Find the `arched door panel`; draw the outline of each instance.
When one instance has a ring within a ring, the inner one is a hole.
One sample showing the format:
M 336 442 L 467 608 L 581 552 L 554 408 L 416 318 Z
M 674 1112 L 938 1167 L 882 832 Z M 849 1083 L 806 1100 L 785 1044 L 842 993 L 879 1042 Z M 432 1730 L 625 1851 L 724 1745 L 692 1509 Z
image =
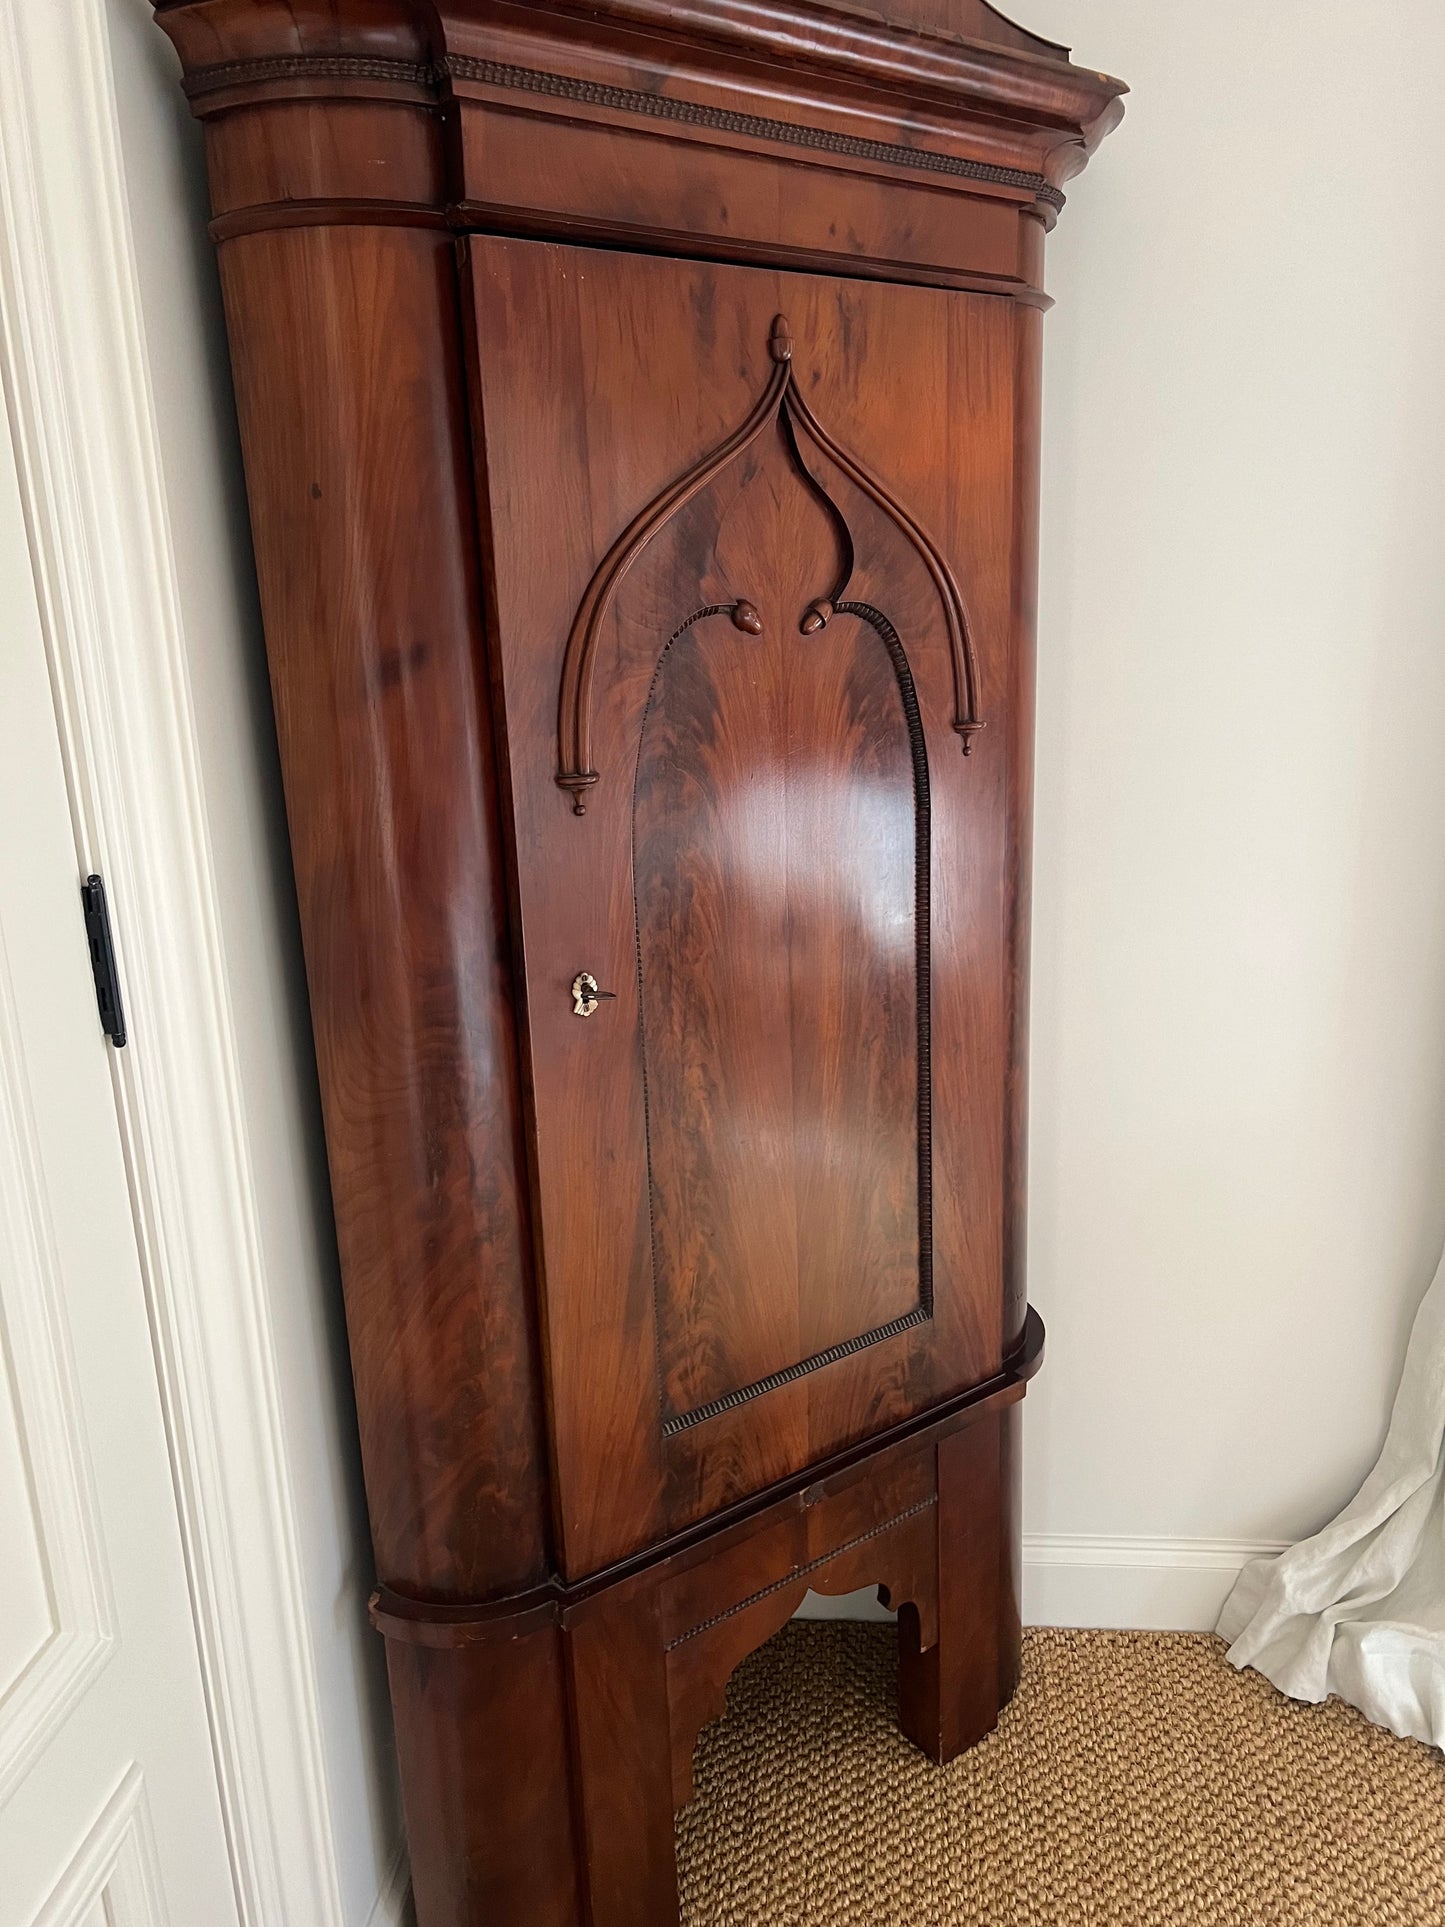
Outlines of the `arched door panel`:
M 643 723 L 633 804 L 633 867 L 652 1246 L 665 1426 L 678 1427 L 788 1371 L 926 1315 L 931 1299 L 926 1231 L 927 1141 L 927 769 L 907 667 L 862 620 L 845 616 L 806 640 L 775 625 L 745 637 L 721 614 L 691 625 L 661 656 Z
M 1002 1357 L 1000 1174 L 1007 1123 L 1008 908 L 1001 890 L 1008 732 L 984 732 L 990 671 L 1005 677 L 1011 529 L 1011 315 L 1005 304 L 867 284 L 473 238 L 482 467 L 491 530 L 489 630 L 508 728 L 503 771 L 518 853 L 515 887 L 526 1000 L 537 1260 L 564 1566 L 579 1574 L 742 1499 L 987 1377 Z M 921 412 L 900 381 L 935 381 L 938 410 Z

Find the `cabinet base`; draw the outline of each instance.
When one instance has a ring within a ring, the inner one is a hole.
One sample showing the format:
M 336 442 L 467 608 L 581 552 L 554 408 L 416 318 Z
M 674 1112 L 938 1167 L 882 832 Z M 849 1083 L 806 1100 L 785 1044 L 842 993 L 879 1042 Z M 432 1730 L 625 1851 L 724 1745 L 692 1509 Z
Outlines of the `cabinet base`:
M 901 1730 L 934 1761 L 946 1762 L 991 1731 L 1016 1684 L 1020 1665 L 1018 1403 L 1042 1353 L 1042 1326 L 1031 1312 L 1023 1344 L 1005 1373 L 975 1394 L 734 1517 L 576 1587 L 558 1585 L 482 1607 L 431 1606 L 379 1591 L 372 1617 L 386 1637 L 419 1927 L 677 1927 L 678 1904 L 673 1845 L 673 1811 L 690 1797 L 692 1752 L 701 1726 L 724 1710 L 726 1683 L 739 1662 L 786 1622 L 809 1589 L 837 1595 L 874 1582 L 899 1615 Z

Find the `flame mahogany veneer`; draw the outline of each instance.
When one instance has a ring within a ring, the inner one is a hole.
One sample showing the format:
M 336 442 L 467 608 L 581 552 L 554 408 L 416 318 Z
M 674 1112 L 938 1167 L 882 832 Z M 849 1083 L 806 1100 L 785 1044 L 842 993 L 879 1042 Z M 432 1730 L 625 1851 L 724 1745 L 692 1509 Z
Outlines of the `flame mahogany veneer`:
M 157 9 L 203 123 L 300 905 L 371 1515 L 420 1927 L 663 1927 L 678 1920 L 671 1830 L 700 1726 L 721 1710 L 728 1674 L 804 1597 L 877 1583 L 900 1612 L 902 1728 L 940 1762 L 991 1729 L 1017 1675 L 1018 1406 L 1043 1344 L 1023 1280 L 1024 1054 L 1042 244 L 1070 177 L 1118 116 L 1120 88 L 975 0 L 887 0 L 888 12 L 811 0 L 168 0 Z

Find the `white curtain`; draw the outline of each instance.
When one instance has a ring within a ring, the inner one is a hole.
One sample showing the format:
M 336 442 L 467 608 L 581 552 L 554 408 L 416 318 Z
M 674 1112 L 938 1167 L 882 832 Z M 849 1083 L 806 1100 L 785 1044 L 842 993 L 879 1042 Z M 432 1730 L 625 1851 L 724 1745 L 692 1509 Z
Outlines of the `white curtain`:
M 1217 1624 L 1235 1666 L 1256 1668 L 1293 1699 L 1315 1702 L 1335 1693 L 1393 1732 L 1445 1748 L 1445 1265 L 1445 1258 L 1418 1312 L 1382 1456 L 1356 1498 L 1328 1527 L 1275 1558 L 1254 1561 L 1243 1570 Z

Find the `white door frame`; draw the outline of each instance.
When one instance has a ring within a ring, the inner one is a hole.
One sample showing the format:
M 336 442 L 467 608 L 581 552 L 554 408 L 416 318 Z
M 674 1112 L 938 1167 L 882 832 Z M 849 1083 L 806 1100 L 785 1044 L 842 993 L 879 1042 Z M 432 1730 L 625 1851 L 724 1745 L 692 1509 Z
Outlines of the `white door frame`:
M 112 1054 L 112 1071 L 139 1240 L 219 1781 L 242 1920 L 252 1927 L 345 1927 L 295 1517 L 289 1490 L 280 1396 L 209 835 L 203 803 L 179 601 L 121 158 L 103 0 L 9 0 L 0 7 L 0 372 L 12 426 L 78 850 L 106 879 L 120 912 L 117 945 L 130 1027 L 148 1046 Z

